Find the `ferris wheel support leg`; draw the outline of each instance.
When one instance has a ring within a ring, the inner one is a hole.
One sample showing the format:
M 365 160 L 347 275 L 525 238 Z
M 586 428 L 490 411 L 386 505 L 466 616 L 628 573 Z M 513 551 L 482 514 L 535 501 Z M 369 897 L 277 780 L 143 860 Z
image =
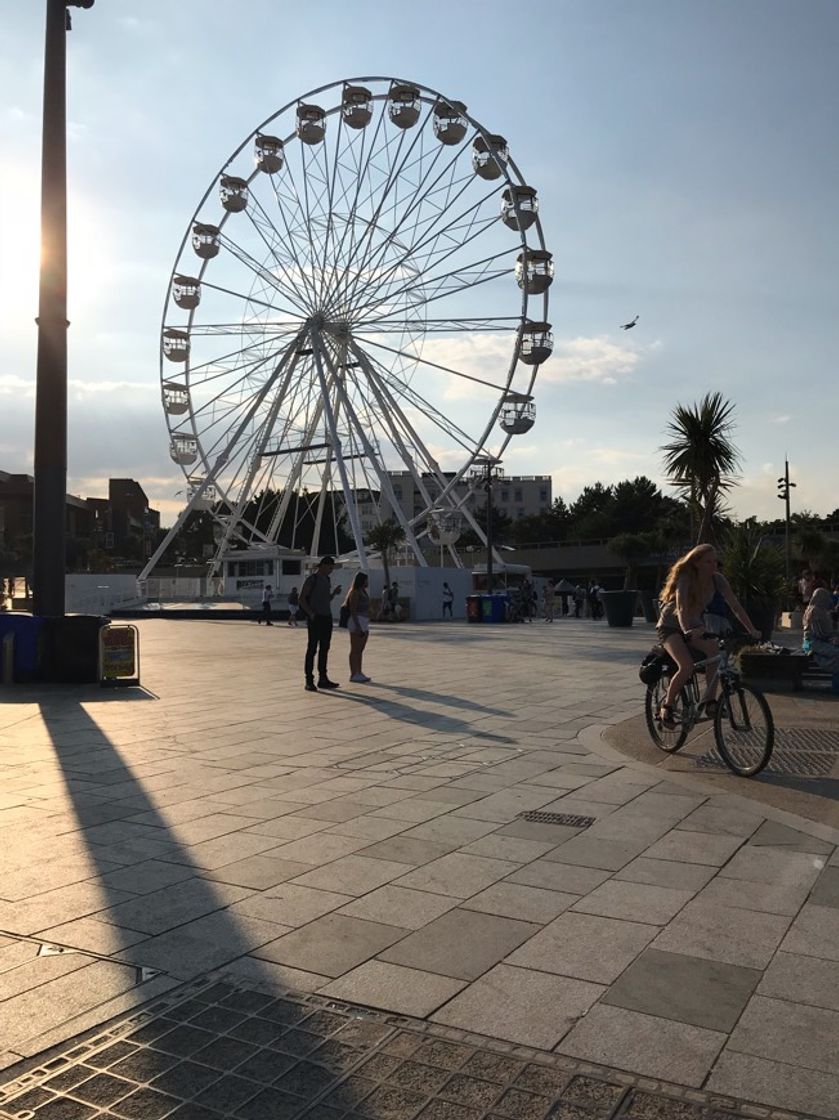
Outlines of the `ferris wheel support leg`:
M 178 517 L 146 564 L 137 578 L 138 585 L 144 584 L 166 550 L 180 531 L 188 517 L 198 503 L 207 487 L 211 485 L 215 477 L 215 472 L 210 472 L 202 483 L 195 491 Z
M 321 389 L 324 412 L 344 493 L 348 496 L 351 491 L 350 482 L 340 443 L 335 416 L 329 400 L 327 381 L 324 371 L 322 358 L 324 351 L 323 343 L 320 334 L 316 328 L 310 327 L 310 334 L 317 373 Z M 360 522 L 355 504 L 348 500 L 347 509 L 353 536 L 358 553 L 361 570 L 366 572 L 368 568 L 367 559 Z
M 395 495 L 389 476 L 378 459 L 355 410 L 337 373 L 334 369 L 329 355 L 325 353 L 324 357 L 331 370 L 339 397 L 343 404 L 347 419 L 351 419 L 355 425 L 360 439 L 377 475 L 381 487 L 401 527 L 419 565 L 427 567 L 427 561 L 418 543 L 411 527 Z M 352 500 L 349 491 L 345 490 L 348 503 Z
M 381 417 L 387 426 L 391 437 L 410 473 L 414 483 L 429 509 L 433 504 L 433 500 L 423 480 L 421 472 L 417 470 L 413 456 L 407 447 L 397 426 L 394 421 L 392 412 L 386 403 L 377 380 L 366 356 L 356 345 L 351 349 L 367 375 L 369 384 L 380 410 Z

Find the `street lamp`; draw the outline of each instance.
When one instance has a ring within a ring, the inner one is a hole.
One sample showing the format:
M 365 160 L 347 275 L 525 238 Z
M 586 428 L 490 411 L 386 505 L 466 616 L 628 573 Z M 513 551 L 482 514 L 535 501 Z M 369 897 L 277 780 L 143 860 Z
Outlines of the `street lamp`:
M 33 613 L 63 617 L 65 611 L 65 517 L 67 457 L 67 257 L 66 178 L 66 33 L 70 28 L 69 7 L 91 8 L 95 0 L 47 0 L 46 11 L 41 194 L 41 259 L 39 295 L 34 470 L 33 533 Z
M 790 482 L 788 459 L 785 458 L 785 475 L 777 479 L 778 489 L 777 497 L 785 502 L 785 573 L 787 582 L 789 582 L 791 575 L 790 522 L 790 489 L 796 487 L 796 483 Z
M 493 522 L 492 491 L 493 482 L 503 478 L 503 471 L 500 467 L 501 459 L 487 455 L 477 457 L 473 462 L 473 467 L 470 471 L 470 477 L 486 494 L 486 534 L 487 556 L 486 568 L 487 584 L 487 591 L 491 594 L 493 587 L 493 544 L 492 540 Z

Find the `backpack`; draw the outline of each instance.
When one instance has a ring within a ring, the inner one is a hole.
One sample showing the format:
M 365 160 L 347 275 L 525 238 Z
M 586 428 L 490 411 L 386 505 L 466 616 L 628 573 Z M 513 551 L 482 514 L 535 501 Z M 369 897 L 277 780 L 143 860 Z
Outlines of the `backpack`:
M 654 646 L 643 659 L 638 671 L 641 682 L 648 686 L 654 686 L 665 673 L 671 671 L 675 664 L 667 653 L 659 646 Z
M 339 615 L 338 624 L 340 628 L 347 628 L 349 619 L 351 614 L 349 606 L 346 604 L 342 604 L 339 611 Z

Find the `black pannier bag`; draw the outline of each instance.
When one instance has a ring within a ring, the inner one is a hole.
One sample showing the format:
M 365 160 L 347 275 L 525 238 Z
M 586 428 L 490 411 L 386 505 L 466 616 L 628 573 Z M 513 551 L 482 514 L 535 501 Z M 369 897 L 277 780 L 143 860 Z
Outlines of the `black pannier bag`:
M 656 646 L 644 657 L 639 668 L 639 678 L 646 686 L 651 686 L 657 683 L 665 672 L 670 671 L 671 667 L 675 667 L 671 658 L 660 646 Z

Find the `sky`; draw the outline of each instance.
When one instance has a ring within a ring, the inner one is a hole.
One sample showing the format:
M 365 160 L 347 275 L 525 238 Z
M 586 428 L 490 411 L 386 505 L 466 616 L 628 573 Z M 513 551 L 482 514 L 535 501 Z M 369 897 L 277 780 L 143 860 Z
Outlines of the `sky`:
M 550 295 L 555 350 L 534 384 L 537 424 L 504 452 L 507 474 L 551 474 L 555 493 L 571 502 L 586 484 L 645 475 L 663 483 L 660 449 L 673 408 L 718 390 L 734 404 L 742 478 L 730 501 L 737 516 L 780 517 L 775 485 L 789 455 L 795 508 L 827 514 L 839 507 L 836 424 L 839 407 L 839 134 L 835 118 L 839 98 L 839 3 L 833 0 L 533 0 L 524 7 L 488 0 L 455 0 L 435 5 L 311 0 L 306 6 L 273 0 L 144 0 L 98 0 L 90 11 L 75 10 L 68 42 L 69 296 L 69 491 L 84 496 L 105 494 L 108 476 L 137 478 L 167 524 L 180 508 L 185 479 L 167 453 L 169 438 L 160 401 L 159 324 L 173 264 L 198 202 L 237 145 L 278 108 L 320 85 L 362 75 L 402 77 L 463 101 L 482 126 L 505 136 L 524 177 L 539 190 L 541 225 L 557 269 Z M 32 471 L 44 3 L 7 5 L 0 30 L 0 471 Z M 634 331 L 618 327 L 638 314 Z

